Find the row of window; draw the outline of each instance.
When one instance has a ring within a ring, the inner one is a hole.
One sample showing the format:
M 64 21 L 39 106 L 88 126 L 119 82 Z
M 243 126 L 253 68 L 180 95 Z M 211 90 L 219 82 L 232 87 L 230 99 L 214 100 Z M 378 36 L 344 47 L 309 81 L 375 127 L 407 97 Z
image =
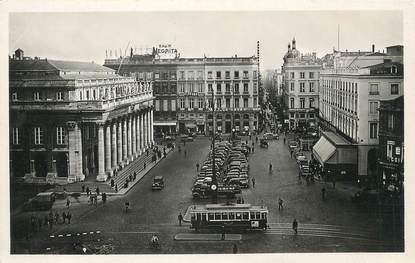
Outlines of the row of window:
M 305 79 L 306 77 L 306 72 L 299 72 L 299 78 L 301 79 Z M 314 79 L 315 77 L 315 72 L 308 72 L 308 78 L 310 79 Z M 290 79 L 295 79 L 295 72 L 290 72 Z
M 192 213 L 191 215 L 191 219 L 194 220 L 208 221 L 221 220 L 251 220 L 266 219 L 267 215 L 267 213 L 263 212 L 218 212 L 214 213 Z
M 305 113 L 290 113 L 290 118 L 307 118 L 307 114 Z M 315 118 L 315 114 L 313 113 L 309 113 L 308 116 L 308 118 Z
M 198 98 L 197 100 L 194 98 L 189 98 L 188 101 L 188 107 L 186 107 L 186 102 L 184 98 L 180 98 L 179 101 L 179 105 L 180 109 L 191 108 L 196 108 L 203 109 L 204 107 L 204 99 L 202 98 Z M 231 100 L 228 98 L 225 99 L 225 104 L 222 103 L 224 99 L 220 98 L 217 98 L 216 101 L 215 107 L 217 108 L 221 108 L 225 105 L 225 108 L 231 108 Z M 240 108 L 240 102 L 239 98 L 235 98 L 234 101 L 233 107 L 236 108 Z M 245 98 L 241 101 L 243 101 L 243 108 L 248 108 L 249 106 L 248 102 L 248 98 Z M 208 108 L 212 108 L 212 99 L 208 99 L 207 102 L 207 106 Z M 257 102 L 257 98 L 253 98 L 253 103 L 254 107 L 256 106 Z M 156 109 L 157 111 L 157 107 L 156 105 Z
M 308 92 L 315 92 L 315 83 L 313 82 L 309 82 L 308 88 Z M 300 87 L 300 92 L 302 93 L 306 92 L 305 82 L 301 82 L 299 83 Z M 295 92 L 295 84 L 294 82 L 290 82 L 290 92 Z
M 323 88 L 328 88 L 331 90 L 336 90 L 347 93 L 352 93 L 357 94 L 358 86 L 358 84 L 353 82 L 336 80 L 332 79 L 333 80 L 323 80 Z M 369 86 L 369 95 L 379 95 L 379 84 L 377 83 L 370 83 Z M 399 84 L 397 83 L 394 83 L 390 84 L 390 95 L 399 95 Z
M 33 143 L 36 145 L 43 145 L 44 143 L 44 131 L 42 127 L 33 127 L 32 129 Z M 66 130 L 63 126 L 59 126 L 55 128 L 56 136 L 56 144 L 59 145 L 63 145 L 67 144 L 66 139 Z M 22 143 L 22 139 L 21 130 L 19 127 L 13 127 L 12 130 L 12 141 L 13 145 L 19 145 Z
M 216 79 L 221 79 L 223 78 L 222 71 L 216 71 L 215 74 Z M 235 79 L 239 79 L 240 77 L 240 71 L 236 71 L 233 71 L 233 78 Z M 249 71 L 243 71 L 242 74 L 242 78 L 244 79 L 248 79 L 249 77 Z M 224 79 L 230 79 L 231 77 L 231 71 L 225 71 Z M 213 73 L 212 71 L 208 71 L 207 74 L 207 78 L 209 79 L 213 79 Z M 253 78 L 256 79 L 257 77 L 257 72 L 255 69 L 253 72 Z
M 315 99 L 313 98 L 309 98 L 308 103 L 309 101 L 308 106 L 308 108 L 314 108 L 315 106 Z M 306 98 L 300 98 L 300 108 L 304 109 L 305 107 L 306 109 Z M 295 103 L 294 98 L 290 98 L 290 108 L 293 109 L 295 108 Z
M 43 100 L 41 93 L 42 92 L 36 91 L 34 92 L 33 93 L 33 100 L 35 101 L 39 101 Z M 55 93 L 55 100 L 59 101 L 63 101 L 64 99 L 64 92 L 63 92 L 60 91 Z M 19 99 L 18 93 L 16 92 L 12 92 L 11 96 L 11 100 L 14 101 L 18 101 Z

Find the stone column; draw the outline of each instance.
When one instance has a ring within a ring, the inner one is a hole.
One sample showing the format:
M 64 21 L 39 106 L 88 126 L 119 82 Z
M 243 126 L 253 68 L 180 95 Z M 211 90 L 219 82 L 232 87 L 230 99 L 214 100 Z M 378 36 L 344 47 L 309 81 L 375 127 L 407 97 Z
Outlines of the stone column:
M 151 135 L 152 144 L 154 144 L 154 110 L 152 107 L 151 114 L 151 132 L 152 130 Z
M 117 142 L 117 146 L 118 150 L 117 157 L 118 165 L 121 164 L 122 164 L 122 120 L 118 120 L 117 123 L 118 129 Z
M 112 161 L 112 168 L 116 168 L 117 166 L 117 122 L 113 122 L 112 127 L 112 142 L 111 146 L 112 154 L 111 153 Z
M 106 126 L 105 141 L 105 169 L 107 174 L 112 175 L 111 162 L 111 124 L 109 123 L 108 122 Z
M 133 116 L 129 115 L 127 117 L 127 129 L 128 129 L 127 139 L 128 145 L 127 143 L 128 152 L 127 157 L 131 162 L 133 158 L 132 157 L 132 117 Z
M 141 156 L 141 142 L 140 138 L 141 134 L 140 129 L 141 126 L 140 121 L 140 114 L 138 114 L 140 113 L 136 114 L 136 129 L 137 145 L 136 144 L 137 152 L 137 158 L 140 154 Z
M 77 122 L 72 121 L 67 123 L 68 131 L 68 136 L 69 158 L 68 156 L 69 162 L 69 169 L 68 182 L 84 181 L 85 175 L 83 174 L 82 159 L 82 136 L 80 126 Z
M 147 116 L 147 112 L 144 112 L 143 117 L 143 126 L 144 124 L 143 133 L 143 145 L 144 149 L 147 149 L 148 145 L 148 131 Z
M 139 116 L 140 116 L 140 151 L 143 152 L 144 150 L 144 127 L 143 122 L 144 124 L 143 118 L 144 120 L 143 115 L 143 113 L 141 112 Z
M 132 127 L 132 160 L 136 158 L 137 149 L 136 144 L 137 139 L 136 134 L 136 115 L 134 114 L 132 114 L 132 119 L 131 123 Z
M 147 144 L 149 148 L 151 145 L 151 118 L 150 111 L 148 111 L 147 114 Z
M 122 136 L 123 134 L 122 143 L 122 160 L 127 164 L 128 164 L 127 155 L 127 121 L 125 117 L 122 121 L 123 123 L 123 129 Z
M 98 167 L 97 176 L 96 180 L 101 182 L 106 181 L 107 177 L 106 173 L 105 172 L 105 155 L 104 136 L 104 124 L 102 123 L 97 123 L 98 129 Z

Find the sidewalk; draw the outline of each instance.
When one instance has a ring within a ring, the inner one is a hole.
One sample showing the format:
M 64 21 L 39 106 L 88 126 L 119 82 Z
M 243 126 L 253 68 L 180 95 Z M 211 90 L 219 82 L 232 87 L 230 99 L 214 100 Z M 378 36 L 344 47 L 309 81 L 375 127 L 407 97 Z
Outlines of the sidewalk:
M 82 192 L 82 185 L 84 185 L 86 190 L 88 186 L 91 192 L 91 193 L 95 193 L 96 186 L 100 188 L 100 193 L 105 193 L 109 196 L 120 196 L 125 194 L 136 184 L 154 167 L 161 161 L 165 158 L 163 157 L 158 159 L 154 162 L 151 161 L 152 153 L 148 155 L 144 152 L 141 156 L 136 159 L 129 164 L 120 171 L 117 176 L 112 177 L 105 182 L 94 182 L 88 181 L 82 182 L 78 182 L 62 186 L 58 186 L 48 191 L 54 191 L 52 192 L 62 193 L 66 188 L 66 192 L 70 198 L 71 204 L 84 203 L 85 199 L 87 204 L 89 197 L 86 196 L 86 192 Z M 127 178 L 134 173 L 136 171 L 136 179 L 130 182 L 127 188 L 124 188 L 124 183 Z M 116 190 L 110 186 L 111 179 L 113 179 L 115 184 L 117 184 L 118 188 L 118 192 L 114 191 Z M 79 193 L 81 195 L 77 198 L 76 198 L 70 196 L 75 193 Z M 171 148 L 167 148 L 166 151 L 167 157 L 172 150 Z M 56 200 L 55 204 L 56 203 L 60 203 L 60 201 L 64 201 L 66 205 L 66 199 L 64 200 Z M 159 149 L 163 149 L 163 146 L 157 145 Z M 144 170 L 144 163 L 146 163 L 146 167 Z

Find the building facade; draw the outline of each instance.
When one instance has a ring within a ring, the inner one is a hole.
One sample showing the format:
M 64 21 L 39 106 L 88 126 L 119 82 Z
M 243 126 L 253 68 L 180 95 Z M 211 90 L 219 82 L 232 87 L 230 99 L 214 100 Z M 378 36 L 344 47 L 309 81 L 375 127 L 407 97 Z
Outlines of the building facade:
M 380 184 L 382 187 L 383 192 L 403 192 L 404 172 L 404 101 L 403 96 L 398 97 L 398 98 L 391 100 L 380 101 L 379 112 L 379 168 Z
M 335 173 L 339 176 L 351 173 L 365 181 L 372 181 L 376 173 L 377 151 L 379 140 L 379 116 L 378 109 L 380 101 L 395 98 L 403 95 L 403 73 L 402 56 L 391 55 L 377 52 L 371 52 L 336 52 L 333 56 L 334 61 L 321 71 L 320 80 L 320 104 L 319 109 L 320 129 L 333 132 L 333 136 L 337 136 L 348 142 L 354 149 L 350 155 L 336 160 L 336 164 L 354 163 L 356 171 L 346 171 L 339 168 Z M 328 148 L 338 149 L 343 148 L 334 144 Z M 318 158 L 322 164 L 327 161 L 327 158 Z M 315 155 L 320 155 L 316 151 Z
M 316 56 L 316 53 L 310 54 L 301 54 L 296 48 L 296 42 L 293 38 L 292 45 L 292 49 L 290 43 L 288 46 L 288 50 L 284 57 L 284 63 L 282 67 L 283 83 L 283 95 L 287 121 L 291 130 L 303 130 L 311 127 L 315 127 L 319 104 L 319 96 L 318 92 L 319 80 L 319 76 L 321 67 Z
M 104 65 L 114 69 L 119 69 L 120 74 L 128 76 L 140 75 L 144 71 L 153 75 L 155 102 L 155 126 L 156 132 L 167 132 L 209 134 L 213 127 L 212 104 L 212 90 L 214 94 L 216 111 L 218 111 L 216 128 L 218 132 L 230 133 L 233 129 L 237 131 L 248 130 L 258 130 L 259 93 L 258 59 L 254 57 L 205 58 L 180 58 L 176 51 L 176 56 L 162 59 L 157 57 L 154 48 L 152 53 L 145 57 L 149 59 L 142 59 L 143 55 L 134 55 L 132 51 L 130 56 L 113 59 L 106 59 Z M 163 92 L 168 89 L 168 94 Z
M 80 181 L 91 178 L 100 181 L 105 181 L 118 167 L 126 165 L 139 156 L 142 152 L 153 144 L 153 98 L 151 81 L 137 81 L 133 78 L 119 76 L 111 69 L 93 63 L 23 58 L 17 49 L 15 56 L 9 60 L 10 128 L 10 167 L 12 176 L 23 177 L 29 181 L 34 178 L 45 178 L 50 181 L 58 179 L 69 182 Z

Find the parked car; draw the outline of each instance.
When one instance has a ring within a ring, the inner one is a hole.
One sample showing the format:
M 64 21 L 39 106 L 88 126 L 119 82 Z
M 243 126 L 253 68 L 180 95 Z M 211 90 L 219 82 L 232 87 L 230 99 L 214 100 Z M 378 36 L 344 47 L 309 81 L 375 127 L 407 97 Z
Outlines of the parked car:
M 164 180 L 163 176 L 156 176 L 153 178 L 152 189 L 153 190 L 160 190 L 164 188 Z
M 34 197 L 25 202 L 23 206 L 24 210 L 30 211 L 43 210 L 47 210 L 51 209 L 56 198 L 55 193 L 51 192 L 43 192 L 45 193 L 40 193 L 38 194 Z
M 266 133 L 262 136 L 266 139 L 269 140 L 275 139 L 279 139 L 279 135 L 277 134 L 270 133 Z
M 296 149 L 299 145 L 298 144 L 296 141 L 290 141 L 289 144 L 289 148 L 292 150 Z

